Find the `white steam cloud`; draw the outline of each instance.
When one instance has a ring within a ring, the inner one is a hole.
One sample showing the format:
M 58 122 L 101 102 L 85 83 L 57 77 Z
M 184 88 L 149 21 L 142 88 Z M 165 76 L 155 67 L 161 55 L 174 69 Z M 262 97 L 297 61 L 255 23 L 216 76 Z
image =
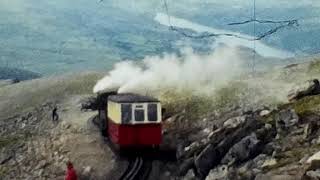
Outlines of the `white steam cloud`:
M 151 93 L 165 89 L 172 89 L 178 91 L 189 90 L 200 93 L 211 91 L 216 87 L 224 85 L 241 73 L 241 61 L 238 49 L 234 48 L 221 47 L 206 55 L 201 55 L 194 53 L 192 49 L 184 49 L 181 53 L 181 57 L 174 54 L 166 54 L 162 56 L 157 56 L 147 57 L 139 64 L 132 61 L 127 61 L 116 64 L 113 70 L 96 84 L 93 91 L 97 93 L 112 91 L 117 91 L 120 93 L 130 92 L 135 93 Z

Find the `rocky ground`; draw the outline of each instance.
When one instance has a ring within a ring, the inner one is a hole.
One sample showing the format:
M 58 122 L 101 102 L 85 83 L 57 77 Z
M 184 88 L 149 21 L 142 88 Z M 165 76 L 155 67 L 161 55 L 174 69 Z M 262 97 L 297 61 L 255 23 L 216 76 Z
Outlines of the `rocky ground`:
M 177 111 L 167 111 L 166 119 L 164 123 L 164 136 L 163 143 L 160 148 L 163 152 L 163 158 L 158 158 L 153 161 L 150 179 L 168 180 L 191 179 L 221 180 L 228 179 L 250 179 L 255 180 L 276 179 L 320 179 L 320 95 L 305 93 L 300 93 L 299 98 L 295 99 L 291 92 L 290 96 L 291 102 L 285 101 L 272 106 L 262 104 L 257 108 L 249 110 L 240 106 L 229 107 L 228 110 L 219 113 L 209 109 L 208 113 L 201 116 L 193 116 L 191 122 L 188 113 L 191 107 Z M 97 115 L 97 111 L 81 111 L 81 104 L 91 96 L 92 87 L 100 75 L 92 72 L 77 76 L 34 80 L 0 87 L 0 179 L 63 179 L 66 167 L 65 162 L 69 160 L 73 162 L 80 179 L 117 179 L 125 169 L 128 163 L 125 158 L 121 158 L 110 149 L 101 135 L 99 130 L 91 121 Z M 306 76 L 307 79 L 319 78 L 320 70 L 319 63 L 314 65 L 311 70 L 307 64 L 289 66 L 276 76 L 292 81 L 304 76 L 306 67 L 313 72 L 313 76 Z M 176 149 L 176 161 L 172 161 L 165 153 L 169 149 Z M 52 111 L 56 105 L 58 109 L 59 121 L 52 121 Z
M 0 89 L 1 110 L 0 121 L 0 179 L 64 179 L 66 167 L 65 163 L 69 160 L 73 162 L 78 174 L 81 179 L 104 179 L 109 172 L 116 166 L 125 167 L 125 162 L 116 160 L 115 156 L 105 143 L 98 128 L 94 126 L 91 120 L 98 113 L 87 111 L 81 111 L 81 103 L 83 99 L 87 97 L 86 93 L 91 93 L 91 89 L 94 83 L 88 85 L 82 81 L 77 81 L 76 76 L 69 76 L 68 78 L 44 79 L 23 82 L 16 84 L 5 86 Z M 89 79 L 86 82 L 96 81 L 98 75 L 90 72 L 79 76 L 84 79 Z M 59 118 L 57 122 L 52 120 L 52 111 L 56 105 L 58 109 Z
M 1 138 L 0 145 L 1 149 L 0 160 L 0 174 L 3 179 L 63 179 L 66 167 L 65 163 L 70 160 L 74 163 L 76 168 L 79 172 L 79 175 L 84 177 L 89 176 L 93 178 L 105 177 L 106 173 L 113 167 L 115 159 L 110 151 L 101 138 L 99 130 L 90 123 L 90 119 L 96 114 L 91 112 L 83 112 L 73 108 L 78 106 L 74 103 L 78 101 L 73 99 L 62 104 L 58 104 L 59 121 L 52 121 L 51 112 L 55 104 L 49 102 L 42 105 L 27 113 L 10 118 L 0 122 L 1 131 Z
M 194 122 L 181 124 L 181 122 L 188 122 L 188 117 L 183 115 L 172 116 L 168 121 L 167 135 L 172 142 L 172 146 L 176 145 L 178 161 L 175 168 L 168 170 L 175 179 L 207 179 L 205 180 L 248 179 L 262 180 L 269 179 L 320 179 L 320 168 L 319 164 L 320 142 L 319 138 L 320 132 L 320 87 L 317 81 L 311 79 L 311 81 L 298 83 L 303 85 L 295 88 L 289 93 L 288 99 L 292 101 L 279 103 L 274 106 L 264 106 L 251 110 L 247 110 L 237 106 L 228 110 L 223 113 L 212 113 L 199 119 L 196 124 Z M 306 67 L 310 68 L 310 64 L 304 64 L 300 65 L 295 65 L 285 68 L 281 76 L 294 76 L 301 74 L 307 75 Z M 320 72 L 320 69 L 313 67 L 312 71 Z M 319 77 L 319 74 L 312 74 L 312 78 Z
M 319 165 L 316 163 L 320 160 L 318 155 L 312 157 L 312 155 L 319 152 L 320 148 L 319 142 L 320 124 L 320 95 L 318 95 L 290 104 L 272 110 L 268 109 L 262 109 L 257 111 L 243 112 L 228 118 L 218 125 L 208 126 L 202 130 L 198 131 L 197 140 L 189 138 L 179 142 L 183 144 L 182 148 L 179 148 L 178 155 L 180 159 L 179 171 L 177 175 L 180 179 L 208 179 L 206 180 L 238 179 L 319 179 L 318 169 Z M 314 100 L 315 107 L 308 107 L 303 104 Z M 300 110 L 301 106 L 307 108 L 302 111 Z

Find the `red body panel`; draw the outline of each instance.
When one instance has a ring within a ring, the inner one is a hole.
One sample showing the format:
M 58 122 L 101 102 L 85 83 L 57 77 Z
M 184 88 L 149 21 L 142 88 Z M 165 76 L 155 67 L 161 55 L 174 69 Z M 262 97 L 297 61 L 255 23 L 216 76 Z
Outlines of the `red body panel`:
M 113 143 L 124 147 L 127 146 L 147 146 L 158 145 L 161 143 L 162 139 L 162 131 L 161 124 L 136 124 L 132 125 L 126 124 L 115 124 L 112 120 L 108 120 L 108 130 L 109 136 L 111 140 Z

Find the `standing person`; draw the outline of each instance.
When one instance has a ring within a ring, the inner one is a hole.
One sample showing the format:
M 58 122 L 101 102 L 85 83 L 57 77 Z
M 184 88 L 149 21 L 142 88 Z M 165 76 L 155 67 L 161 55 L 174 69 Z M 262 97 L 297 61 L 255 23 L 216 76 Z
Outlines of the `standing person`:
M 76 180 L 78 179 L 77 176 L 76 172 L 73 167 L 73 165 L 69 160 L 66 165 L 67 165 L 66 175 L 65 176 L 65 180 Z
M 58 109 L 56 105 L 55 105 L 53 110 L 52 111 L 52 121 L 58 121 L 59 117 L 58 113 L 57 112 Z

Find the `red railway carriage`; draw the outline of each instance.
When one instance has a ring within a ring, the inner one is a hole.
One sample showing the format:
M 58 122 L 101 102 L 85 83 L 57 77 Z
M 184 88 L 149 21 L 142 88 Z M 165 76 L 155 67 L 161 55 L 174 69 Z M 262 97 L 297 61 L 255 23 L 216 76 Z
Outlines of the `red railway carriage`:
M 106 129 L 112 143 L 121 147 L 135 147 L 156 146 L 160 145 L 162 138 L 161 111 L 161 106 L 160 102 L 156 99 L 151 97 L 134 94 L 119 94 L 108 96 L 107 101 L 106 115 L 107 117 L 107 127 Z

